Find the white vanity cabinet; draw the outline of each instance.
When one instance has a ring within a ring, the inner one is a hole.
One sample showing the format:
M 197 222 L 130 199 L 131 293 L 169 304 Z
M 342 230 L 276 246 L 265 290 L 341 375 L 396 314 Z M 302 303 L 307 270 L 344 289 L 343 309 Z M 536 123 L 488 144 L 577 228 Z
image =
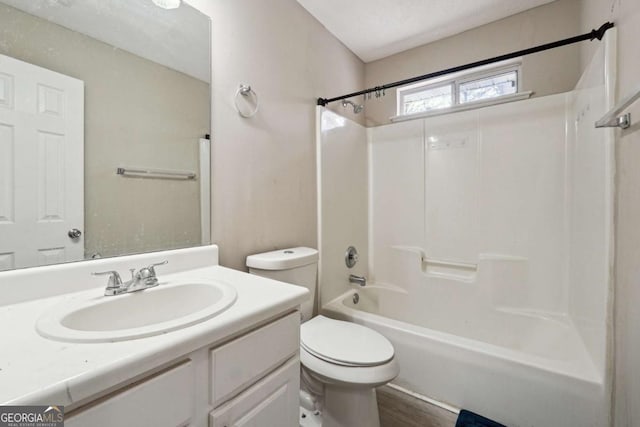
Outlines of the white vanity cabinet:
M 122 388 L 81 406 L 68 414 L 65 421 L 66 427 L 118 427 L 122 426 L 151 427 L 181 427 L 186 426 L 209 427 L 290 427 L 298 427 L 299 353 L 299 312 L 295 311 L 221 345 L 208 346 L 186 355 L 169 366 Z

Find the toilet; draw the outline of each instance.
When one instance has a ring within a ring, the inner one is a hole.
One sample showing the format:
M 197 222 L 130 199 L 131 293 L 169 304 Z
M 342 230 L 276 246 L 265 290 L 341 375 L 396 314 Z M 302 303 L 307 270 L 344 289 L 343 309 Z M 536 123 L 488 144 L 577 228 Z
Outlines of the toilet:
M 246 263 L 250 273 L 304 287 L 310 291 L 312 297 L 301 306 L 300 354 L 301 364 L 301 406 L 308 408 L 312 404 L 317 410 L 314 415 L 321 418 L 321 424 L 316 421 L 306 424 L 303 420 L 300 425 L 312 425 L 326 427 L 380 427 L 375 388 L 389 382 L 399 374 L 399 366 L 394 357 L 394 348 L 386 338 L 374 330 L 354 323 L 336 320 L 320 315 L 312 317 L 316 291 L 318 251 L 304 246 L 247 256 Z

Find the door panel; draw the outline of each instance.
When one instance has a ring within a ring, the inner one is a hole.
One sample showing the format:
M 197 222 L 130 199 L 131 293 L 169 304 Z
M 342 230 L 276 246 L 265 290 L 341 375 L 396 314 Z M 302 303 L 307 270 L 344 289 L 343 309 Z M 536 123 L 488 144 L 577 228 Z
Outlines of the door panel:
M 84 82 L 7 56 L 0 55 L 0 270 L 79 260 L 84 259 L 84 236 L 74 240 L 68 236 L 68 231 L 75 228 L 84 231 Z
M 0 223 L 10 223 L 14 221 L 14 191 L 15 187 L 13 162 L 14 154 L 14 131 L 12 126 L 4 124 L 0 124 Z

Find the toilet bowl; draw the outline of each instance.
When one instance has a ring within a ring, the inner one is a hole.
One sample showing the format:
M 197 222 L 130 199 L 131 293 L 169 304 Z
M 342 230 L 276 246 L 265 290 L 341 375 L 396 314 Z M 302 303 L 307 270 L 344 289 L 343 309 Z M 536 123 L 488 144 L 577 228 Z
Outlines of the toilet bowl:
M 333 319 L 320 315 L 312 318 L 317 272 L 318 253 L 315 249 L 299 247 L 248 256 L 246 262 L 250 273 L 305 287 L 310 290 L 312 298 L 301 306 L 302 321 L 300 333 L 300 356 L 304 379 L 315 381 L 322 387 L 308 385 L 317 392 L 318 388 L 323 390 L 316 407 L 320 409 L 322 427 L 379 427 L 379 420 L 375 387 L 386 384 L 398 375 L 399 367 L 395 359 L 393 346 L 386 338 L 374 330 L 352 323 Z M 308 401 L 308 394 L 304 393 L 304 400 Z

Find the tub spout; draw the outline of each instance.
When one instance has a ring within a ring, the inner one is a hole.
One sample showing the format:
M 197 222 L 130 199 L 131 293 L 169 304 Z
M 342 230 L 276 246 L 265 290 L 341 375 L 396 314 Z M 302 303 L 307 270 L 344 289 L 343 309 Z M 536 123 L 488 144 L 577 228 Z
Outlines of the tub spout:
M 363 276 L 358 276 L 351 274 L 349 277 L 349 282 L 352 283 L 357 284 L 361 286 L 365 286 L 366 284 L 366 278 Z

